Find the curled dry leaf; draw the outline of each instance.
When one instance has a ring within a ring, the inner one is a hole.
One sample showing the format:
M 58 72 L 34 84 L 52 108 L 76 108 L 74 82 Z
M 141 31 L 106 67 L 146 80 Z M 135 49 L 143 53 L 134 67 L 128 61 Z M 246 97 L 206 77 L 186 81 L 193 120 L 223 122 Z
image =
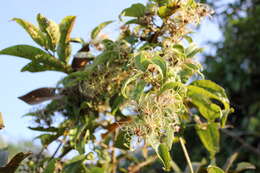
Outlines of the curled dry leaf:
M 21 152 L 17 154 L 10 160 L 10 162 L 8 164 L 3 167 L 0 167 L 0 173 L 15 173 L 16 170 L 19 166 L 22 161 L 32 153 L 29 152 L 25 153 Z
M 0 129 L 3 129 L 5 127 L 4 124 L 2 114 L 0 111 Z
M 107 126 L 106 129 L 109 131 L 101 135 L 103 139 L 107 137 L 110 133 L 114 132 L 118 127 L 123 126 L 123 125 L 131 122 L 132 120 L 132 118 L 131 117 L 127 117 L 127 118 L 120 120 Z
M 17 97 L 28 104 L 32 105 L 41 103 L 42 102 L 53 99 L 60 97 L 60 95 L 55 94 L 56 88 L 40 88 L 35 90 L 34 90 L 20 97 Z

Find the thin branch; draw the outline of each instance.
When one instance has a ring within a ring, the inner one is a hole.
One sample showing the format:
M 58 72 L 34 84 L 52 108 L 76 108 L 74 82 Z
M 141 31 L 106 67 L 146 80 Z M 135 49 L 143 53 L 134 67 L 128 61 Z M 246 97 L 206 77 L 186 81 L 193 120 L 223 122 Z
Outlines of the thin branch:
M 135 165 L 130 166 L 128 169 L 129 173 L 135 173 L 139 172 L 141 168 L 146 166 L 157 160 L 157 155 L 155 155 L 149 158 L 145 161 Z
M 260 155 L 260 150 L 259 150 L 256 148 L 255 148 L 249 144 L 240 137 L 238 136 L 226 129 L 222 129 L 222 132 L 227 135 L 231 137 L 238 142 L 244 146 L 242 147 L 244 147 L 250 151 L 254 154 L 258 155 L 259 157 Z
M 188 152 L 186 148 L 184 139 L 182 137 L 178 138 L 180 139 L 180 142 L 185 156 L 189 167 L 191 172 L 192 173 L 194 173 L 193 167 L 189 156 Z
M 117 136 L 117 129 L 114 133 L 113 139 L 113 143 L 111 155 L 112 159 L 112 173 L 116 173 L 117 167 L 117 158 L 115 150 L 116 148 L 114 146 Z
M 63 142 L 61 140 L 60 143 L 53 154 L 51 158 L 52 159 L 55 157 L 59 150 L 62 146 Z

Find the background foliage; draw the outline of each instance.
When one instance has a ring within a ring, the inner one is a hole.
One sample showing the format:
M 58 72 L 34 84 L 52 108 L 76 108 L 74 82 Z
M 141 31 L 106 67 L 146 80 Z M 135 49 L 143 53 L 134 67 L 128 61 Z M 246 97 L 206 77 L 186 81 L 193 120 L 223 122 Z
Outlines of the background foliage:
M 260 36 L 260 20 L 259 16 L 260 12 L 260 1 L 256 0 L 238 0 L 222 9 L 215 4 L 216 8 L 220 10 L 218 14 L 220 27 L 224 35 L 223 41 L 213 44 L 217 49 L 216 54 L 207 56 L 205 60 L 205 75 L 218 83 L 226 89 L 231 101 L 231 105 L 237 110 L 230 116 L 230 121 L 233 126 L 232 133 L 228 131 L 223 131 L 223 144 L 221 157 L 227 157 L 231 152 L 239 152 L 238 160 L 246 160 L 253 163 L 258 167 L 256 172 L 260 172 L 260 145 L 259 141 L 260 117 L 259 90 L 260 82 L 259 78 L 260 74 L 259 66 L 260 62 L 259 52 L 260 52 L 259 40 Z M 229 147 L 224 147 L 227 142 Z

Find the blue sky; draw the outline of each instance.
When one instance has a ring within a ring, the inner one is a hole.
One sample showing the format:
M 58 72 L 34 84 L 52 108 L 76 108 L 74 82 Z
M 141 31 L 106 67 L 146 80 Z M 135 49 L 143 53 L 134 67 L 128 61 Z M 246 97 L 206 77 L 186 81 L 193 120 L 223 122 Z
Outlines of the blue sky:
M 10 0 L 1 2 L 0 11 L 0 49 L 17 44 L 34 44 L 30 37 L 25 33 L 23 29 L 14 22 L 10 21 L 13 17 L 22 18 L 36 24 L 35 17 L 37 13 L 41 13 L 57 22 L 61 21 L 62 18 L 68 15 L 73 15 L 77 16 L 76 24 L 72 34 L 73 37 L 82 37 L 87 39 L 92 29 L 100 23 L 109 20 L 116 20 L 119 13 L 125 8 L 136 2 L 147 2 L 144 0 L 97 0 L 93 1 L 83 0 L 46 0 L 42 1 L 32 0 Z M 3 114 L 6 128 L 0 132 L 0 133 L 6 140 L 13 141 L 20 139 L 31 139 L 38 135 L 38 133 L 28 130 L 27 128 L 32 123 L 29 118 L 21 117 L 34 107 L 26 104 L 18 99 L 16 98 L 34 89 L 41 87 L 48 87 L 55 86 L 56 82 L 62 78 L 63 74 L 55 72 L 30 73 L 26 72 L 21 73 L 20 70 L 28 61 L 27 60 L 9 56 L 0 56 L 0 77 L 1 81 L 0 86 L 0 110 Z M 202 27 L 200 33 L 194 37 L 195 41 L 201 46 L 204 41 L 209 40 L 217 40 L 220 38 L 220 34 L 216 28 L 212 21 L 206 21 L 202 23 Z M 116 28 L 108 32 L 109 34 L 117 32 Z M 203 45 L 207 51 L 211 48 L 206 45 Z

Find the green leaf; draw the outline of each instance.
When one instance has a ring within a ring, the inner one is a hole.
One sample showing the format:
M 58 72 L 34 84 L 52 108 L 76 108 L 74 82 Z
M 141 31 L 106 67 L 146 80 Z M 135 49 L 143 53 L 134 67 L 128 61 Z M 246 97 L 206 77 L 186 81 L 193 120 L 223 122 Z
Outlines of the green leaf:
M 188 0 L 186 6 L 188 7 L 192 7 L 193 9 L 196 5 L 196 1 L 194 0 Z
M 189 44 L 193 43 L 193 41 L 192 37 L 186 35 L 182 37 L 187 41 L 189 42 L 187 43 L 191 43 Z
M 19 18 L 13 18 L 12 20 L 16 22 L 26 30 L 26 31 L 35 42 L 39 45 L 43 47 L 47 48 L 47 38 L 40 30 L 40 29 L 32 24 L 31 23 Z
M 195 44 L 191 44 L 188 48 L 185 49 L 185 53 L 187 58 L 192 58 L 198 53 L 203 52 L 203 49 L 202 48 L 198 48 Z
M 165 60 L 158 56 L 154 57 L 153 57 L 151 61 L 155 64 L 159 66 L 161 70 L 163 77 L 166 78 L 167 76 L 167 66 Z
M 175 132 L 173 128 L 167 128 L 166 131 L 165 135 L 166 133 L 165 141 L 164 141 L 169 151 L 171 150 L 174 138 L 174 132 Z
M 44 65 L 33 61 L 29 63 L 22 68 L 21 71 L 22 72 L 28 71 L 29 72 L 40 72 L 45 71 L 54 70 L 56 69 L 49 66 Z
M 158 15 L 162 18 L 168 17 L 172 15 L 174 12 L 173 10 L 169 8 L 165 5 L 166 6 L 161 6 L 158 11 Z
M 83 163 L 86 159 L 86 156 L 82 154 L 80 155 L 78 155 L 74 157 L 65 164 L 63 171 L 63 173 L 75 173 L 73 172 L 77 173 L 75 172 L 79 173 L 83 173 L 84 171 L 85 169 L 86 171 L 85 165 L 84 167 Z
M 42 127 L 27 127 L 31 130 L 45 132 L 56 132 L 60 130 L 54 127 L 50 127 L 46 128 Z
M 225 91 L 222 87 L 212 81 L 208 80 L 198 80 L 191 83 L 191 85 L 198 87 L 199 87 L 205 90 L 203 93 L 205 94 L 203 95 L 208 95 L 208 97 L 211 97 L 219 100 L 224 103 L 225 109 L 230 109 L 229 102 L 229 101 Z M 207 91 L 209 92 L 204 92 Z
M 41 30 L 43 32 L 47 35 L 48 45 L 49 49 L 52 49 L 50 50 L 55 51 L 58 41 L 59 43 L 60 36 L 60 32 L 59 27 L 55 22 L 48 19 L 42 15 L 40 14 L 37 15 L 37 20 Z
M 158 156 L 161 160 L 163 162 L 165 171 L 170 171 L 172 159 L 170 155 L 170 153 L 168 147 L 164 144 L 160 144 L 158 148 L 157 155 L 158 153 Z
M 186 93 L 186 89 L 187 90 L 185 85 L 183 83 L 179 82 L 167 82 L 169 83 L 165 83 L 162 87 L 159 93 L 160 94 L 161 94 L 167 90 L 172 89 L 175 91 L 179 91 L 180 90 L 184 91 L 184 93 Z
M 149 64 L 151 64 L 151 61 L 148 60 L 143 53 L 141 53 L 136 56 L 135 57 L 135 65 L 136 67 L 144 72 L 145 72 Z
M 27 59 L 32 60 L 32 62 L 23 68 L 22 71 L 28 70 L 29 71 L 39 71 L 52 70 L 66 72 L 66 65 L 58 60 L 54 57 L 42 50 L 38 48 L 32 46 L 26 45 L 17 45 L 15 46 L 9 47 L 0 51 L 0 55 L 8 55 L 15 56 Z
M 44 170 L 43 173 L 56 173 L 54 172 L 56 167 L 55 166 L 58 159 L 53 159 L 49 161 L 48 164 Z
M 143 4 L 139 3 L 135 3 L 137 4 L 134 4 L 130 7 L 125 9 L 121 12 L 121 16 L 136 17 L 143 17 L 145 14 L 146 8 Z
M 144 80 L 140 80 L 137 84 L 133 90 L 131 94 L 131 98 L 135 100 L 139 100 L 144 91 L 145 85 L 146 87 L 146 82 Z
M 124 97 L 121 95 L 116 95 L 112 97 L 109 102 L 112 114 L 114 115 L 119 108 L 119 107 L 124 101 Z
M 256 168 L 253 164 L 246 162 L 241 162 L 237 165 L 236 170 L 237 172 L 241 172 L 245 170 L 252 169 L 256 169 Z
M 211 156 L 211 160 L 212 159 L 216 156 L 215 155 L 219 150 L 220 137 L 219 130 L 219 124 L 217 123 L 211 123 L 209 124 L 200 124 L 196 125 L 196 130 L 198 134 L 200 139 L 202 142 L 204 146 L 209 152 Z
M 130 148 L 131 137 L 129 135 L 126 131 L 119 131 L 119 133 L 115 142 L 114 146 L 120 149 L 127 150 L 131 149 Z
M 59 138 L 60 135 L 58 134 L 43 134 L 37 137 L 36 138 L 40 139 L 41 143 L 43 146 L 47 146 L 54 141 Z
M 173 0 L 151 0 L 155 2 L 160 6 L 165 5 L 166 5 Z
M 107 21 L 102 23 L 92 30 L 91 34 L 91 38 L 94 39 L 96 38 L 103 28 L 104 28 L 108 25 L 112 23 L 114 21 Z
M 133 76 L 129 78 L 125 81 L 121 90 L 122 95 L 126 98 L 128 98 L 128 96 L 126 95 L 128 95 L 126 90 L 127 90 L 128 85 L 132 82 L 136 80 L 136 79 L 142 74 L 138 73 Z
M 64 63 L 68 63 L 70 55 L 71 55 L 71 47 L 70 43 L 71 37 L 70 39 L 71 32 L 75 22 L 76 18 L 75 16 L 66 16 L 61 22 L 59 26 L 60 32 L 60 39 L 58 45 L 57 52 L 60 60 L 64 62 Z
M 225 173 L 222 169 L 216 166 L 211 166 L 211 165 L 207 168 L 207 172 L 210 173 Z
M 103 168 L 95 167 L 91 167 L 90 169 L 89 167 L 89 172 L 87 173 L 105 173 L 105 169 Z
M 189 59 L 187 59 L 187 60 L 183 62 L 180 66 L 181 68 L 178 74 L 179 74 L 180 77 L 182 82 L 185 83 L 186 83 L 190 80 L 192 76 L 196 74 L 201 74 L 199 75 L 203 76 L 200 72 L 201 67 L 202 69 L 202 65 L 200 63 L 193 61 Z
M 196 90 L 196 92 L 192 92 L 194 91 L 189 87 L 188 95 L 190 99 L 192 104 L 196 106 L 202 116 L 208 120 L 208 121 L 213 122 L 214 122 L 216 118 L 221 118 L 222 115 L 221 108 L 217 105 L 213 103 L 204 95 L 198 92 L 202 90 Z
M 181 44 L 176 44 L 172 47 L 173 49 L 173 50 L 179 54 L 184 55 L 185 49 Z
M 86 44 L 83 38 L 72 38 L 71 37 L 70 42 L 79 43 L 83 46 Z
M 188 87 L 188 95 L 191 99 L 191 102 L 197 107 L 200 112 L 206 119 L 210 121 L 214 121 L 217 118 L 221 118 L 222 126 L 222 128 L 225 124 L 227 117 L 227 116 L 231 110 L 229 105 L 229 101 L 223 88 L 211 81 L 207 80 L 197 80 L 199 81 L 192 82 Z M 224 110 L 221 110 L 220 105 L 218 105 L 212 102 L 212 98 L 218 101 L 224 105 Z

